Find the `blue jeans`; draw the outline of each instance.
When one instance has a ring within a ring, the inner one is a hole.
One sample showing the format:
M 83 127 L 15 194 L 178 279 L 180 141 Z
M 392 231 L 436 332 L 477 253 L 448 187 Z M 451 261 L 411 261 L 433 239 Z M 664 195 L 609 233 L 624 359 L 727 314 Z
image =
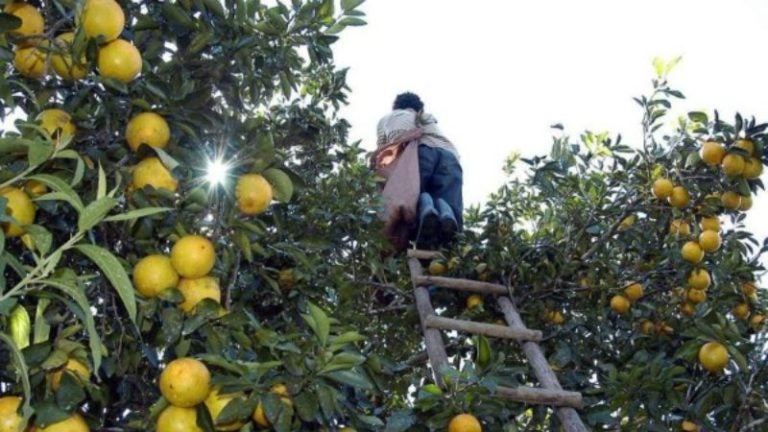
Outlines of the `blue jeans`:
M 428 192 L 435 201 L 440 198 L 447 202 L 453 211 L 457 221 L 459 231 L 463 230 L 463 199 L 462 195 L 463 173 L 460 163 L 452 153 L 444 149 L 432 147 L 422 144 L 418 148 L 420 177 L 421 181 L 421 192 Z

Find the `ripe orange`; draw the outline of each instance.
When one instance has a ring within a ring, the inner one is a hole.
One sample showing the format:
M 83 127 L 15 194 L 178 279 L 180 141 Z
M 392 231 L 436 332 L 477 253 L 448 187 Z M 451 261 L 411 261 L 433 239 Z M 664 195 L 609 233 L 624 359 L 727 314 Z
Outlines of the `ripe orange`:
M 670 233 L 674 235 L 682 237 L 686 237 L 690 235 L 690 227 L 688 223 L 682 219 L 676 219 L 671 222 L 670 229 Z
M 644 295 L 644 291 L 643 286 L 639 283 L 635 282 L 631 282 L 625 286 L 624 291 L 625 296 L 631 301 L 635 301 L 639 299 Z
M 690 287 L 695 289 L 702 290 L 706 290 L 710 286 L 711 282 L 711 278 L 708 271 L 704 269 L 695 269 L 690 272 L 688 279 L 688 283 Z
M 157 419 L 156 432 L 204 432 L 197 424 L 197 412 L 195 408 L 191 408 L 179 407 L 171 405 L 164 409 Z
M 279 272 L 278 277 L 278 284 L 280 288 L 284 290 L 288 290 L 292 288 L 295 284 L 296 280 L 294 275 L 292 269 L 284 269 Z
M 213 389 L 205 401 L 205 404 L 215 425 L 216 430 L 226 432 L 240 430 L 244 425 L 244 421 L 237 420 L 222 424 L 216 424 L 217 419 L 226 406 L 233 400 L 244 397 L 242 393 L 223 394 L 223 395 L 219 394 L 218 389 Z
M 69 359 L 65 365 L 50 375 L 50 386 L 54 391 L 58 391 L 63 374 L 65 370 L 78 378 L 82 382 L 86 382 L 90 380 L 91 372 L 89 367 L 76 359 Z
M 620 228 L 623 229 L 627 229 L 634 225 L 637 219 L 636 215 L 632 214 L 624 218 L 620 223 Z
M 711 217 L 702 217 L 699 225 L 702 230 L 709 230 L 717 232 L 721 231 L 720 230 L 720 220 L 716 215 Z
M 744 150 L 749 154 L 747 155 L 752 156 L 754 153 L 755 148 L 754 144 L 751 140 L 745 139 L 739 139 L 734 142 L 734 146 L 735 148 L 739 148 Z
M 464 413 L 455 416 L 452 418 L 448 426 L 448 432 L 482 432 L 482 428 L 480 423 L 478 419 L 471 414 Z
M 724 157 L 726 152 L 724 147 L 719 143 L 712 141 L 707 141 L 703 143 L 701 150 L 700 155 L 702 159 L 706 164 L 710 166 L 714 166 L 719 165 L 722 161 Z
M 7 186 L 0 189 L 0 197 L 7 199 L 5 210 L 6 214 L 14 218 L 18 223 L 3 222 L 2 227 L 7 237 L 19 237 L 26 233 L 25 225 L 33 224 L 36 212 L 36 207 L 27 194 L 21 189 L 15 187 Z
M 645 334 L 649 334 L 653 331 L 654 327 L 654 323 L 651 321 L 646 319 L 640 322 L 640 329 L 641 333 Z
M 436 259 L 431 261 L 428 268 L 428 272 L 432 275 L 438 276 L 443 274 L 446 270 L 446 267 L 443 261 L 438 259 Z
M 88 0 L 84 7 L 80 23 L 84 30 L 87 37 L 92 38 L 102 37 L 104 42 L 108 42 L 117 38 L 122 32 L 124 28 L 125 20 L 124 12 L 118 3 L 113 0 Z
M 43 33 L 45 24 L 44 19 L 40 12 L 33 6 L 25 3 L 11 3 L 6 6 L 5 11 L 19 18 L 22 22 L 19 28 L 9 31 L 10 35 L 21 37 L 27 37 Z
M 668 199 L 670 205 L 676 208 L 681 209 L 685 208 L 688 204 L 689 200 L 689 194 L 686 188 L 681 186 L 677 186 L 673 188 L 673 189 L 671 194 Z
M 722 164 L 722 168 L 725 175 L 733 177 L 740 175 L 744 172 L 745 162 L 743 157 L 737 154 L 732 153 L 727 155 L 723 159 Z
M 173 267 L 169 258 L 163 255 L 156 254 L 144 257 L 134 266 L 133 273 L 133 280 L 136 290 L 144 296 L 148 298 L 154 298 L 167 289 L 176 287 L 179 282 L 179 275 Z
M 36 120 L 40 122 L 40 126 L 53 138 L 58 137 L 65 137 L 72 136 L 76 133 L 76 128 L 71 119 L 70 114 L 63 110 L 54 108 L 44 110 L 39 113 Z
M 738 193 L 731 191 L 725 191 L 721 196 L 721 203 L 725 208 L 733 210 L 739 208 L 741 201 L 741 197 Z
M 18 411 L 22 401 L 21 397 L 13 396 L 0 397 L 0 432 L 17 432 L 21 423 L 22 418 Z
M 690 289 L 687 293 L 686 297 L 688 301 L 694 304 L 698 304 L 704 302 L 706 299 L 706 290 Z
M 262 176 L 258 174 L 246 174 L 239 178 L 236 186 L 235 193 L 238 207 L 243 214 L 250 215 L 255 215 L 265 212 L 273 198 L 273 191 L 271 186 L 267 180 Z
M 189 278 L 197 278 L 207 275 L 211 270 L 215 263 L 215 252 L 214 245 L 207 238 L 197 235 L 188 235 L 179 239 L 174 245 L 171 251 L 171 262 L 176 270 L 182 277 Z
M 744 211 L 750 210 L 753 204 L 751 196 L 741 196 L 741 201 L 739 206 L 739 210 Z
M 139 148 L 143 144 L 156 148 L 165 148 L 170 140 L 170 129 L 168 124 L 162 116 L 152 112 L 143 112 L 133 117 L 128 123 L 125 134 L 128 145 L 135 153 Z
M 265 414 L 262 403 L 260 401 L 257 406 L 252 415 L 252 420 L 260 426 L 264 428 L 269 427 L 270 423 Z
M 30 46 L 28 47 L 18 47 L 15 49 L 14 60 L 14 66 L 19 73 L 24 76 L 29 78 L 38 79 L 43 77 L 47 74 L 46 53 L 42 50 L 34 46 Z
M 698 432 L 701 430 L 700 429 L 697 424 L 693 422 L 688 420 L 684 420 L 681 425 L 681 430 L 687 432 Z
M 64 420 L 56 423 L 51 424 L 44 428 L 40 428 L 38 432 L 89 432 L 90 429 L 85 421 L 79 414 L 76 413 Z
M 749 305 L 746 303 L 740 303 L 734 306 L 732 310 L 732 314 L 738 319 L 745 320 L 749 317 L 750 311 Z
M 694 264 L 700 262 L 704 256 L 704 252 L 698 242 L 693 241 L 689 241 L 685 243 L 681 249 L 681 254 L 684 260 L 690 263 Z
M 479 307 L 484 304 L 483 303 L 483 299 L 481 295 L 477 294 L 473 294 L 468 297 L 466 301 L 466 305 L 467 309 L 474 309 Z
M 687 316 L 691 316 L 695 314 L 695 306 L 691 303 L 685 302 L 680 305 L 680 310 L 683 315 Z
M 99 49 L 98 60 L 98 65 L 101 76 L 108 78 L 113 78 L 126 83 L 130 82 L 138 76 L 142 69 L 142 58 L 140 53 L 136 47 L 128 41 L 121 39 L 117 39 L 104 45 Z
M 727 364 L 729 359 L 729 355 L 726 348 L 721 344 L 717 342 L 709 342 L 701 346 L 698 355 L 699 361 L 705 369 L 713 373 L 720 372 Z
M 748 297 L 756 293 L 756 287 L 754 283 L 755 282 L 748 281 L 747 282 L 743 282 L 741 285 L 741 292 Z
M 718 250 L 721 246 L 722 241 L 719 232 L 712 230 L 704 230 L 699 237 L 699 244 L 702 250 L 706 252 L 713 252 Z
M 751 317 L 750 321 L 750 325 L 754 331 L 758 331 L 763 327 L 765 320 L 766 319 L 764 315 L 760 314 L 755 314 Z
M 763 164 L 759 159 L 755 158 L 750 158 L 746 160 L 745 167 L 743 172 L 743 176 L 748 179 L 755 179 L 759 178 L 762 173 L 763 169 Z
M 548 311 L 546 314 L 546 319 L 550 322 L 556 325 L 560 325 L 564 323 L 565 319 L 563 314 L 559 311 Z M 501 325 L 505 325 L 503 322 Z
M 610 302 L 610 306 L 613 311 L 619 314 L 623 314 L 627 312 L 630 308 L 631 303 L 627 298 L 621 295 L 616 295 L 611 298 Z
M 658 199 L 667 199 L 671 195 L 673 187 L 673 183 L 669 179 L 665 178 L 659 178 L 654 181 L 652 188 L 653 195 Z
M 88 71 L 86 64 L 87 62 L 84 52 L 76 62 L 72 55 L 72 46 L 75 36 L 73 32 L 66 32 L 56 37 L 54 41 L 55 50 L 51 57 L 51 64 L 55 72 L 64 79 L 71 80 L 76 80 L 81 79 L 87 75 Z
M 204 401 L 208 396 L 210 392 L 210 381 L 211 377 L 208 369 L 201 361 L 187 357 L 174 360 L 168 364 L 161 374 L 159 384 L 162 395 L 174 406 L 184 408 L 190 408 Z
M 178 305 L 183 311 L 189 313 L 193 312 L 198 303 L 205 299 L 211 299 L 219 303 L 221 302 L 221 292 L 218 280 L 212 277 L 207 276 L 198 278 L 183 278 L 180 280 L 177 288 L 182 294 L 185 301 Z
M 160 160 L 159 158 L 153 156 L 145 158 L 134 167 L 131 185 L 134 189 L 140 189 L 146 186 L 151 186 L 156 189 L 164 188 L 172 192 L 176 191 L 178 186 L 178 182 L 171 173 Z
M 25 183 L 24 187 L 24 191 L 27 193 L 30 198 L 36 198 L 48 193 L 48 187 L 43 183 L 36 180 L 30 180 Z

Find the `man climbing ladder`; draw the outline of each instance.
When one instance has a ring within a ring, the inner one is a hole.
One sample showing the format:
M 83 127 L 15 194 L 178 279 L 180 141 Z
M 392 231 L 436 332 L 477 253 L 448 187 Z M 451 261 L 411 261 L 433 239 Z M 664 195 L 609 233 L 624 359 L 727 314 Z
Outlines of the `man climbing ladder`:
M 393 110 L 379 121 L 377 129 L 377 150 L 374 154 L 373 161 L 377 170 L 388 180 L 383 193 L 388 206 L 383 218 L 387 221 L 390 234 L 395 230 L 407 231 L 407 240 L 415 240 L 419 246 L 432 248 L 449 243 L 453 240 L 455 234 L 463 229 L 462 170 L 457 149 L 441 132 L 434 117 L 424 112 L 424 104 L 416 94 L 407 92 L 397 96 L 393 105 Z M 402 243 L 395 248 L 402 249 Z

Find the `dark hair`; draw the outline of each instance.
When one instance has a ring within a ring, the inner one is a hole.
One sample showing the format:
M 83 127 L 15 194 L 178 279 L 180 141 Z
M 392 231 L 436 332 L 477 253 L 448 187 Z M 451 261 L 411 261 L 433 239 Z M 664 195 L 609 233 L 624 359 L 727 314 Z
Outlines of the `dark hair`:
M 418 112 L 423 110 L 424 105 L 419 96 L 410 92 L 406 92 L 401 94 L 397 95 L 393 105 L 393 109 L 406 109 L 410 108 Z

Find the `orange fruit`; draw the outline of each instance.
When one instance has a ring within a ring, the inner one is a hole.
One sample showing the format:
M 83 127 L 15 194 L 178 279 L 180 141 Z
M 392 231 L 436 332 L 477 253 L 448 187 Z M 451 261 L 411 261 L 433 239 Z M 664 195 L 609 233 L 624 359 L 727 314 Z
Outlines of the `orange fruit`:
M 754 283 L 755 282 L 748 281 L 747 282 L 743 282 L 741 285 L 741 291 L 744 295 L 749 296 L 750 296 L 756 293 L 756 287 Z
M 34 46 L 27 47 L 16 47 L 13 62 L 17 71 L 22 75 L 29 78 L 38 79 L 43 77 L 47 74 L 46 53 L 42 50 Z
M 255 215 L 265 212 L 273 198 L 273 191 L 271 186 L 267 180 L 262 176 L 258 174 L 247 174 L 240 177 L 237 182 L 235 193 L 238 207 L 243 214 L 250 215 Z
M 36 180 L 28 180 L 24 186 L 24 190 L 30 198 L 36 198 L 48 193 L 48 187 L 43 183 Z
M 688 283 L 690 287 L 695 289 L 702 290 L 706 290 L 710 286 L 711 282 L 711 278 L 708 271 L 704 269 L 695 269 L 690 272 L 688 279 Z
M 479 307 L 484 304 L 483 303 L 483 299 L 481 295 L 477 294 L 473 294 L 468 297 L 466 301 L 466 305 L 467 309 L 474 309 Z
M 64 371 L 66 371 L 77 377 L 82 382 L 86 382 L 90 380 L 91 372 L 88 366 L 77 360 L 70 358 L 64 366 L 50 374 L 50 385 L 54 392 L 58 390 Z
M 442 260 L 441 260 L 436 259 L 431 261 L 428 267 L 428 272 L 432 275 L 438 276 L 443 274 L 446 270 L 446 266 Z
M 652 188 L 653 195 L 658 199 L 667 199 L 671 195 L 673 187 L 673 183 L 669 179 L 665 178 L 659 178 L 654 181 Z
M 763 164 L 759 159 L 755 158 L 750 158 L 746 160 L 746 161 L 743 173 L 743 176 L 748 179 L 755 179 L 759 178 L 762 173 L 763 169 Z
M 245 422 L 240 420 L 233 421 L 222 424 L 217 424 L 217 419 L 226 406 L 233 400 L 243 398 L 243 394 L 241 393 L 224 394 L 224 395 L 219 394 L 218 389 L 213 389 L 205 401 L 205 404 L 215 425 L 216 430 L 226 432 L 239 430 L 244 426 Z
M 704 302 L 706 299 L 706 290 L 690 289 L 687 293 L 686 297 L 688 301 L 694 304 L 698 304 Z
M 703 143 L 700 153 L 702 159 L 706 164 L 710 166 L 714 166 L 719 165 L 722 161 L 725 155 L 726 151 L 724 147 L 720 143 L 713 141 L 707 141 Z
M 56 37 L 54 41 L 55 50 L 51 56 L 51 64 L 54 70 L 61 78 L 69 80 L 76 80 L 81 79 L 87 75 L 88 71 L 87 62 L 84 52 L 76 62 L 72 55 L 72 47 L 75 36 L 73 32 L 66 32 Z
M 733 177 L 740 175 L 743 173 L 745 166 L 745 162 L 743 157 L 737 154 L 732 153 L 726 155 L 723 159 L 721 166 L 725 175 Z
M 178 182 L 171 173 L 160 160 L 159 158 L 153 156 L 144 159 L 136 165 L 133 169 L 131 185 L 133 189 L 140 189 L 146 186 L 151 186 L 155 189 L 166 189 L 172 192 L 176 191 L 178 186 Z
M 646 319 L 640 322 L 640 329 L 641 333 L 646 334 L 646 335 L 652 333 L 653 329 L 654 329 L 654 325 L 652 321 Z
M 154 148 L 165 148 L 170 140 L 170 129 L 168 124 L 162 116 L 152 112 L 143 112 L 133 117 L 128 123 L 125 134 L 128 145 L 135 153 L 143 143 Z
M 288 290 L 292 288 L 295 284 L 296 280 L 294 275 L 292 269 L 284 269 L 279 272 L 278 277 L 278 284 L 280 288 L 284 290 Z
M 687 432 L 699 432 L 700 430 L 697 424 L 688 420 L 684 420 L 681 425 L 681 430 Z
M 18 432 L 22 419 L 21 415 L 18 412 L 20 406 L 22 402 L 22 398 L 15 396 L 7 396 L 5 397 L 0 397 L 0 432 Z
M 720 235 L 718 231 L 710 230 L 703 230 L 699 237 L 699 244 L 702 250 L 706 252 L 713 252 L 718 250 L 721 246 L 722 241 Z
M 156 254 L 144 257 L 133 267 L 133 280 L 135 288 L 139 293 L 148 298 L 154 298 L 167 289 L 176 287 L 179 282 L 179 275 L 173 267 L 169 258 L 163 255 Z
M 2 223 L 2 227 L 7 237 L 19 237 L 26 233 L 24 226 L 34 223 L 37 208 L 25 191 L 15 187 L 7 186 L 0 189 L 0 197 L 5 198 L 6 202 L 5 210 L 7 214 L 15 219 L 17 223 L 5 222 Z
M 208 396 L 211 390 L 210 385 L 211 376 L 207 367 L 201 361 L 187 357 L 174 360 L 168 364 L 161 374 L 159 384 L 162 395 L 174 406 L 184 408 L 190 408 L 204 401 Z
M 182 278 L 179 283 L 177 288 L 182 294 L 185 301 L 178 305 L 184 312 L 189 313 L 193 312 L 198 303 L 205 299 L 211 299 L 218 303 L 221 303 L 221 292 L 218 280 L 212 277 L 207 276 L 196 278 Z
M 690 228 L 689 224 L 685 221 L 681 219 L 676 219 L 671 222 L 670 229 L 670 233 L 674 235 L 682 237 L 686 237 L 690 235 Z
M 715 216 L 711 217 L 702 217 L 699 225 L 701 230 L 709 230 L 717 232 L 721 231 L 720 230 L 720 221 L 718 217 Z
M 197 412 L 195 408 L 183 407 L 179 407 L 171 405 L 164 409 L 158 417 L 156 427 L 156 432 L 204 432 L 197 424 Z
M 729 359 L 729 355 L 726 348 L 721 344 L 717 342 L 709 342 L 701 346 L 698 355 L 699 362 L 705 369 L 713 373 L 721 372 L 727 364 Z
M 627 312 L 630 308 L 631 303 L 627 298 L 621 295 L 616 295 L 611 298 L 610 302 L 610 306 L 613 311 L 619 314 L 623 314 Z
M 731 191 L 725 191 L 721 196 L 721 203 L 725 208 L 733 210 L 739 208 L 741 203 L 741 197 L 738 193 Z
M 763 327 L 765 320 L 765 316 L 761 314 L 755 314 L 751 317 L 750 321 L 750 325 L 754 331 L 758 331 Z
M 644 291 L 643 286 L 639 283 L 635 282 L 631 282 L 625 286 L 624 291 L 625 296 L 631 301 L 635 301 L 639 299 L 644 295 Z
M 5 11 L 19 18 L 22 22 L 19 28 L 9 31 L 9 34 L 19 37 L 27 37 L 37 35 L 43 33 L 45 25 L 44 18 L 38 10 L 34 6 L 23 3 L 11 3 L 6 6 Z
M 632 214 L 624 218 L 620 223 L 620 228 L 623 229 L 627 229 L 634 225 L 637 219 L 636 215 Z
M 124 28 L 125 22 L 125 16 L 123 11 L 119 4 L 113 0 L 88 0 L 85 4 L 80 23 L 84 30 L 87 37 L 92 38 L 103 37 L 102 42 L 108 42 L 114 40 L 119 37 Z
M 39 432 L 89 432 L 90 429 L 85 421 L 79 414 L 76 413 L 71 416 L 59 422 L 51 424 L 43 428 L 39 428 Z
M 53 108 L 41 111 L 35 119 L 40 122 L 40 125 L 52 138 L 73 136 L 76 132 L 76 128 L 72 121 L 70 114 L 65 111 L 60 109 Z
M 732 310 L 732 314 L 738 319 L 745 320 L 749 317 L 750 311 L 749 305 L 746 303 L 740 303 L 734 306 Z
M 745 150 L 748 154 L 751 157 L 754 153 L 755 148 L 754 144 L 751 140 L 745 139 L 740 139 L 735 141 L 733 147 L 738 148 Z
M 696 264 L 702 260 L 704 256 L 704 252 L 698 242 L 692 241 L 687 241 L 681 249 L 681 254 L 684 260 L 690 263 Z
M 550 322 L 556 325 L 560 325 L 564 323 L 565 319 L 563 314 L 559 311 L 548 311 L 546 314 L 546 319 Z M 503 323 L 499 325 L 506 325 Z
M 126 83 L 130 82 L 138 76 L 142 69 L 142 58 L 140 53 L 136 47 L 128 41 L 121 39 L 117 39 L 104 45 L 99 49 L 98 60 L 98 65 L 101 76 L 108 78 L 113 78 Z
M 740 200 L 739 210 L 744 211 L 750 210 L 753 204 L 751 196 L 741 196 L 741 202 Z
M 471 414 L 464 413 L 455 416 L 452 418 L 448 426 L 448 432 L 482 432 L 482 428 L 480 423 L 478 419 Z
M 214 245 L 207 238 L 197 235 L 188 235 L 179 239 L 174 245 L 171 251 L 171 262 L 176 270 L 182 277 L 189 278 L 197 278 L 207 275 L 212 269 L 215 263 L 215 252 Z
M 687 316 L 691 316 L 695 314 L 695 306 L 691 303 L 685 302 L 680 305 L 680 311 L 683 315 Z
M 672 189 L 672 192 L 668 199 L 670 205 L 676 208 L 681 209 L 685 208 L 688 204 L 689 200 L 689 194 L 686 188 L 681 186 L 677 186 Z

